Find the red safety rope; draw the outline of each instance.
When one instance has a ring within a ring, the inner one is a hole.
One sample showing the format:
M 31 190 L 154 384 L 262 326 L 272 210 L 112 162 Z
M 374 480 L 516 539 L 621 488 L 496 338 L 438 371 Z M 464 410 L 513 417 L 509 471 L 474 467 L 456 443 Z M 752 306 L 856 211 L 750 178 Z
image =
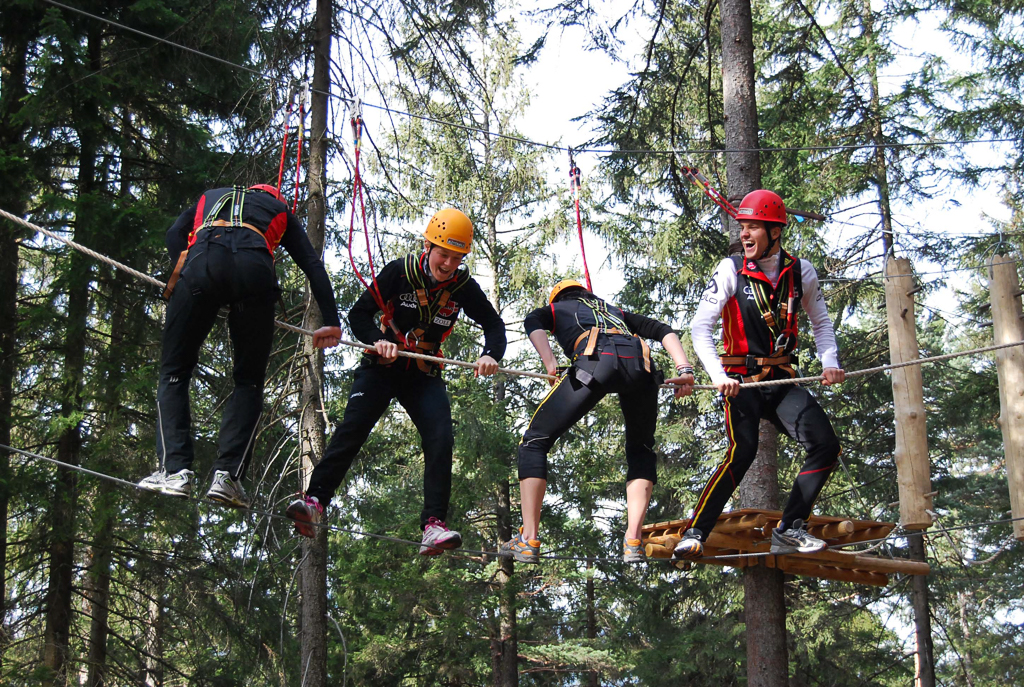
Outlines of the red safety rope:
M 683 167 L 682 170 L 684 175 L 691 179 L 704 193 L 733 219 L 737 219 L 738 211 L 719 191 L 712 186 L 710 181 L 700 173 L 698 169 L 694 167 Z
M 294 214 L 297 210 L 301 172 L 301 165 L 305 127 L 306 106 L 309 99 L 309 85 L 307 81 L 304 85 L 302 93 L 299 100 L 299 125 L 298 129 L 297 154 L 292 212 Z
M 283 175 L 288 144 L 289 132 L 296 93 L 294 82 L 290 87 L 286 112 L 283 129 L 284 128 L 282 149 L 281 153 L 277 183 L 277 187 L 280 191 L 283 180 Z
M 382 313 L 382 324 L 390 327 L 392 318 L 391 310 L 384 301 L 375 277 L 375 269 L 371 249 L 363 193 L 363 185 L 360 173 L 361 141 L 363 126 L 363 120 L 361 112 L 361 104 L 357 99 L 351 120 L 354 143 L 354 169 L 352 205 L 348 243 L 348 251 L 351 264 L 355 274 L 364 287 L 369 290 L 375 302 Z M 362 222 L 370 268 L 370 274 L 372 285 L 366 281 L 356 265 L 352 249 L 355 225 L 357 200 L 361 214 Z
M 581 253 L 583 261 L 587 290 L 593 292 L 589 270 L 587 263 L 583 238 L 583 231 L 580 210 L 581 171 L 575 162 L 572 148 L 568 149 L 569 158 L 570 192 L 574 198 L 577 227 Z

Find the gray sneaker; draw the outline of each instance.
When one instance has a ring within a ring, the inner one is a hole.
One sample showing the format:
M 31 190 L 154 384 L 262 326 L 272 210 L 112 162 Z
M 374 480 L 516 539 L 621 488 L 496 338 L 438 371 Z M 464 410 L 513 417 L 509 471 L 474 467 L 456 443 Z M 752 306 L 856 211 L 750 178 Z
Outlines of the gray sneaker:
M 206 495 L 208 499 L 228 506 L 240 508 L 248 508 L 250 504 L 240 482 L 231 478 L 229 472 L 217 469 L 214 474 L 211 486 Z
M 623 562 L 630 563 L 642 562 L 646 560 L 646 554 L 641 539 L 633 539 L 625 538 L 623 541 Z
M 817 553 L 827 548 L 826 542 L 811 535 L 807 532 L 805 523 L 799 519 L 793 522 L 791 527 L 785 530 L 773 529 L 770 554 Z
M 694 528 L 690 528 L 684 533 L 683 538 L 675 545 L 672 560 L 696 560 L 701 558 L 703 554 L 702 532 Z
M 152 491 L 178 497 L 186 498 L 191 495 L 194 473 L 186 468 L 170 475 L 165 470 L 158 470 L 138 483 L 139 487 Z

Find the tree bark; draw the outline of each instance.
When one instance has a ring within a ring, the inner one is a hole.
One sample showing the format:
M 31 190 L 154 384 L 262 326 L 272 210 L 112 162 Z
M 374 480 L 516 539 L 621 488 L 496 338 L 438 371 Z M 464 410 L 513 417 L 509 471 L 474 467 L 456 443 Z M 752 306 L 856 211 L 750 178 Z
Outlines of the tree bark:
M 738 199 L 761 186 L 757 108 L 755 94 L 752 13 L 750 0 L 721 0 L 724 127 L 726 148 L 732 151 L 725 155 L 729 197 Z M 781 571 L 758 566 L 744 569 L 748 686 L 753 687 L 785 687 L 788 680 L 788 655 L 786 643 L 784 585 Z M 742 507 L 778 508 L 777 432 L 769 422 L 761 421 L 758 454 L 740 487 Z M 729 221 L 730 253 L 739 251 L 739 225 L 734 221 Z
M 27 122 L 18 118 L 26 94 L 27 57 L 30 45 L 38 35 L 40 12 L 33 6 L 6 5 L 0 20 L 0 149 L 6 153 L 0 167 L 0 207 L 18 215 L 24 214 L 28 195 L 31 191 L 30 174 L 25 136 L 28 129 Z M 13 397 L 17 355 L 17 296 L 19 257 L 18 237 L 21 231 L 12 223 L 3 220 L 0 224 L 0 443 L 11 445 Z M 6 581 L 8 504 L 10 493 L 10 456 L 5 452 L 0 452 L 0 667 L 9 639 L 6 622 L 7 606 Z
M 50 517 L 50 566 L 46 602 L 46 618 L 44 634 L 43 663 L 49 672 L 43 683 L 47 686 L 67 684 L 65 664 L 69 656 L 73 586 L 74 548 L 77 501 L 77 472 L 61 468 L 58 472 Z M 61 387 L 61 418 L 64 425 L 58 441 L 57 460 L 76 466 L 80 463 L 81 425 L 77 417 L 82 409 L 82 384 L 85 364 L 86 338 L 89 308 L 89 287 L 92 277 L 91 259 L 74 250 L 70 256 L 67 284 L 68 302 Z M 99 143 L 99 124 L 98 107 L 91 98 L 85 98 L 78 121 L 79 161 L 78 194 L 75 217 L 75 237 L 81 243 L 90 246 L 94 220 L 92 195 L 96 186 L 96 159 Z M 87 38 L 87 58 L 90 70 L 97 71 L 101 68 L 101 28 L 91 23 Z
M 493 687 L 516 687 L 518 683 L 518 648 L 516 586 L 514 576 L 514 561 L 510 558 L 500 558 L 497 578 L 499 589 L 499 636 L 493 643 Z M 508 541 L 512 536 L 510 486 L 506 480 L 499 485 L 497 509 L 498 537 L 500 541 Z
M 916 669 L 915 687 L 936 687 L 935 675 L 927 575 L 913 575 L 912 580 L 912 604 L 914 608 L 916 649 L 915 663 Z M 926 561 L 926 556 L 923 536 L 911 536 L 907 540 L 911 560 Z
M 325 239 L 326 197 L 326 166 L 329 143 L 327 138 L 328 94 L 330 90 L 329 60 L 331 47 L 332 0 L 318 0 L 315 22 L 313 88 L 311 99 L 311 135 L 308 178 L 308 202 L 307 231 L 313 247 L 322 255 Z M 311 687 L 324 687 L 328 686 L 327 663 L 327 531 L 321 528 L 314 539 L 304 539 L 298 581 L 300 594 L 301 684 Z M 322 351 L 314 348 L 311 339 L 305 338 L 302 345 L 305 361 L 300 402 L 302 410 L 301 421 L 302 452 L 301 477 L 303 492 L 307 486 L 312 469 L 324 452 L 326 427 L 323 411 L 323 386 L 324 356 Z M 322 326 L 323 316 L 307 287 L 307 308 L 302 327 L 314 330 Z

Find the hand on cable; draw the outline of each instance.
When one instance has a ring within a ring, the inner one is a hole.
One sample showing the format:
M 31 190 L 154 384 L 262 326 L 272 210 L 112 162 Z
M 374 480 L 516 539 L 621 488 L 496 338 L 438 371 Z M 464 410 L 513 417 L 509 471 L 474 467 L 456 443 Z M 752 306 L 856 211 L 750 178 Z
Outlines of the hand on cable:
M 822 373 L 824 378 L 822 382 L 824 386 L 829 386 L 841 383 L 845 381 L 845 371 L 840 368 L 825 368 Z
M 714 385 L 719 392 L 726 397 L 736 397 L 740 390 L 740 381 L 730 378 L 726 378 L 719 381 L 715 381 Z
M 322 349 L 331 348 L 338 345 L 342 336 L 341 328 L 336 326 L 325 326 L 320 328 L 313 333 L 313 344 L 315 348 Z
M 475 377 L 494 375 L 498 370 L 498 363 L 494 358 L 488 355 L 482 355 L 476 362 Z
M 680 370 L 678 376 L 665 380 L 666 383 L 677 387 L 674 393 L 676 399 L 693 394 L 694 389 L 695 379 L 691 369 L 690 373 Z
M 376 353 L 381 359 L 381 363 L 388 364 L 394 362 L 398 356 L 399 349 L 398 345 L 385 339 L 382 339 L 375 342 L 374 347 Z
M 544 363 L 547 374 L 554 378 L 547 380 L 550 386 L 554 386 L 561 376 L 561 371 L 558 366 L 557 361 L 553 360 L 550 362 L 545 361 Z

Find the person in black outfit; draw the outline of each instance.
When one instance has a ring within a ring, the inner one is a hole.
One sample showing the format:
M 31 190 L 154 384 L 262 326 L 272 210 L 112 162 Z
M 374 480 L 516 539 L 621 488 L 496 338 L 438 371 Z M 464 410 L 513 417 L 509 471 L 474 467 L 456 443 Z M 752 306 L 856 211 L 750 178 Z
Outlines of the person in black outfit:
M 273 255 L 276 246 L 281 245 L 310 280 L 311 289 L 326 325 L 314 333 L 313 344 L 320 349 L 337 345 L 341 337 L 340 320 L 328 275 L 301 225 L 274 186 L 261 185 L 248 188 L 220 188 L 206 191 L 196 205 L 184 211 L 165 234 L 170 258 L 178 260 L 164 296 L 169 296 L 163 333 L 159 388 L 157 394 L 157 438 L 158 470 L 138 484 L 143 488 L 187 498 L 194 482 L 189 383 L 202 345 L 223 306 L 229 307 L 228 324 L 234 354 L 233 377 L 235 386 L 223 410 L 213 481 L 206 497 L 232 506 L 248 507 L 248 501 L 240 483 L 253 454 L 255 434 L 262 411 L 263 386 L 273 338 L 275 305 L 279 293 Z
M 285 514 L 294 519 L 297 532 L 303 536 L 314 537 L 325 505 L 329 503 L 376 423 L 395 398 L 406 410 L 420 433 L 424 454 L 424 507 L 420 516 L 423 535 L 420 555 L 436 555 L 461 545 L 461 535 L 445 526 L 450 498 L 454 438 L 450 403 L 438 363 L 398 356 L 399 349 L 427 355 L 440 355 L 440 344 L 447 338 L 462 310 L 483 328 L 485 343 L 475 371 L 478 376 L 495 374 L 506 347 L 505 324 L 467 269 L 457 269 L 472 247 L 473 229 L 470 219 L 459 210 L 448 208 L 435 213 L 425 232 L 424 252 L 390 262 L 381 271 L 374 284 L 362 294 L 349 313 L 349 323 L 356 338 L 375 347 L 363 356 L 356 370 L 344 415 L 321 459 L 313 471 L 306 492 L 289 505 Z M 382 313 L 379 327 L 373 318 Z
M 693 393 L 693 371 L 676 334 L 667 324 L 621 309 L 597 297 L 576 280 L 563 280 L 554 287 L 547 306 L 532 311 L 524 320 L 525 330 L 551 376 L 557 373 L 557 363 L 546 334 L 551 331 L 572 363 L 538 407 L 521 441 L 518 454 L 523 523 L 518 536 L 502 544 L 501 551 L 521 562 L 538 562 L 540 543 L 538 532 L 541 508 L 548 477 L 547 456 L 556 440 L 585 415 L 608 393 L 617 393 L 625 422 L 626 486 L 628 523 L 623 545 L 623 558 L 627 563 L 644 560 L 640 532 L 657 475 L 654 447 L 660 374 L 652 364 L 647 339 L 660 340 L 673 359 L 679 376 L 676 381 L 681 395 Z

